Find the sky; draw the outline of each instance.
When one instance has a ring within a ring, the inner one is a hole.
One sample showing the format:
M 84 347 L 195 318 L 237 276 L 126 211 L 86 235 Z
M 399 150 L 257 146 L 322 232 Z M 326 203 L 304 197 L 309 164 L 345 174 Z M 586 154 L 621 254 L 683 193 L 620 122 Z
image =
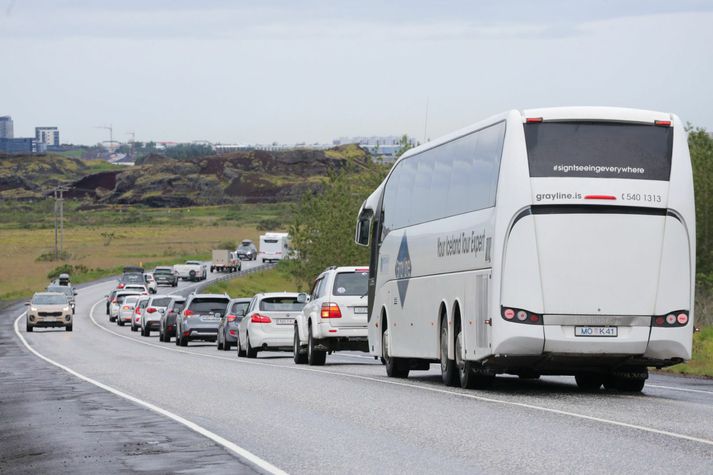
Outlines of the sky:
M 408 134 L 423 142 L 508 109 L 576 105 L 620 106 L 674 112 L 687 122 L 713 131 L 713 0 L 599 0 L 404 1 L 274 0 L 250 1 L 226 0 L 0 0 L 0 114 L 13 116 L 16 136 L 32 136 L 36 125 L 59 125 L 63 143 L 92 144 L 108 139 L 108 131 L 97 127 L 112 124 L 115 140 L 128 141 L 133 131 L 137 141 L 206 141 L 226 143 L 328 143 L 340 136 Z

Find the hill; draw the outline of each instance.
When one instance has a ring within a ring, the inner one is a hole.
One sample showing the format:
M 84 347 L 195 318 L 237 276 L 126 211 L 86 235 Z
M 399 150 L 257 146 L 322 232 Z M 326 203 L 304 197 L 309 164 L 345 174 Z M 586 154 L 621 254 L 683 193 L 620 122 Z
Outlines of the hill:
M 156 155 L 147 156 L 141 164 L 131 167 L 122 167 L 53 155 L 37 157 L 12 157 L 0 158 L 0 196 L 9 199 L 33 199 L 47 195 L 52 187 L 61 184 L 69 186 L 68 197 L 84 198 L 102 204 L 141 204 L 153 207 L 177 207 L 224 204 L 240 202 L 257 203 L 291 201 L 307 190 L 318 190 L 330 172 L 350 167 L 358 169 L 367 165 L 370 159 L 366 151 L 355 145 L 346 145 L 326 150 L 248 151 L 178 160 Z

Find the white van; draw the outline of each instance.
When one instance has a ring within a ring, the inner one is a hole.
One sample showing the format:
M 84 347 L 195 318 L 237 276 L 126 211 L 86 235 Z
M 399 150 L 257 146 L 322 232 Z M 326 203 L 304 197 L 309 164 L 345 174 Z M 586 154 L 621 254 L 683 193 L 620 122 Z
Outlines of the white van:
M 259 243 L 259 257 L 263 263 L 270 262 L 274 262 L 289 257 L 290 247 L 290 237 L 288 233 L 267 233 L 260 236 Z

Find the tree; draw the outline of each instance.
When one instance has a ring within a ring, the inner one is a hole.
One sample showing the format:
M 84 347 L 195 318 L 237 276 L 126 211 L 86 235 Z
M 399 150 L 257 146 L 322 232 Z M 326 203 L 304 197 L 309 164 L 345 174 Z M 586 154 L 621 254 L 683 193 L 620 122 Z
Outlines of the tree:
M 691 157 L 695 193 L 697 240 L 697 273 L 709 275 L 713 273 L 713 139 L 704 128 L 692 128 L 688 126 L 689 136 L 688 140 Z
M 410 149 L 414 147 L 413 146 L 410 141 L 407 134 L 403 134 L 399 142 L 400 146 L 400 147 L 396 154 L 397 158 L 404 154 L 406 152 Z
M 354 230 L 358 212 L 363 202 L 383 180 L 389 168 L 379 165 L 370 163 L 363 168 L 351 168 L 330 174 L 328 181 L 322 190 L 316 194 L 306 193 L 300 201 L 292 209 L 293 220 L 289 228 L 292 239 L 292 247 L 299 253 L 299 259 L 287 261 L 285 264 L 301 290 L 307 290 L 316 276 L 329 266 L 360 265 L 367 265 L 369 261 L 368 249 L 358 246 L 354 242 Z

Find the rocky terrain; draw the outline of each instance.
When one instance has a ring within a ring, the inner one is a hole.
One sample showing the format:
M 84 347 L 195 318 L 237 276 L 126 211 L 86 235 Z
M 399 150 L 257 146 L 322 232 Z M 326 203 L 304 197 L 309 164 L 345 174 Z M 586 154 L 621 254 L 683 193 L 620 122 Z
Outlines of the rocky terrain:
M 159 155 L 152 155 L 143 160 L 143 164 L 130 167 L 122 167 L 51 155 L 36 157 L 0 157 L 0 199 L 31 199 L 46 196 L 55 185 L 63 184 L 69 187 L 68 197 L 84 198 L 102 204 L 141 204 L 153 207 L 176 207 L 244 202 L 271 202 L 292 200 L 307 190 L 318 190 L 330 172 L 347 168 L 357 170 L 369 161 L 368 153 L 357 146 L 349 145 L 326 150 L 248 151 L 183 160 L 172 159 Z

